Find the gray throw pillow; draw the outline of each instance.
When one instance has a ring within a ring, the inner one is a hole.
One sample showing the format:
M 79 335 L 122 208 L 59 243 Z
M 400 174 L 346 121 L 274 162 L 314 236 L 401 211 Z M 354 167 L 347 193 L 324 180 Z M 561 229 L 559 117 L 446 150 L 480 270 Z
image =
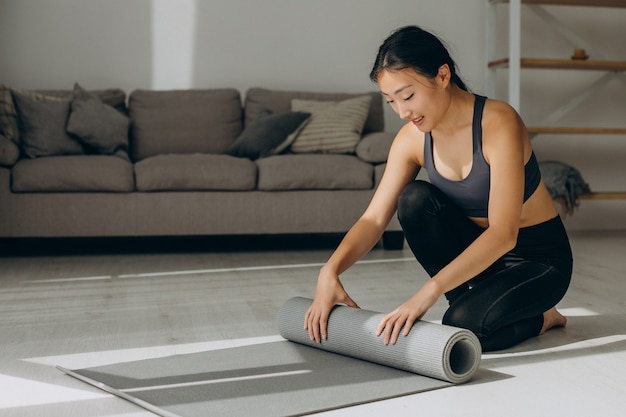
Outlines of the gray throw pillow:
M 61 99 L 32 93 L 20 92 L 13 90 L 12 95 L 17 112 L 19 124 L 19 131 L 20 143 L 25 154 L 31 158 L 46 156 L 84 154 L 83 146 L 68 134 L 65 129 L 70 107 L 70 100 Z
M 0 134 L 0 166 L 10 167 L 14 165 L 17 160 L 18 160 L 20 155 L 20 151 L 18 147 L 15 143 L 4 136 Z
M 0 83 L 0 134 L 15 143 L 19 143 L 19 131 L 18 120 L 15 107 L 12 98 L 11 89 Z
M 289 111 L 279 113 L 260 116 L 248 126 L 244 130 L 234 143 L 226 150 L 226 154 L 233 156 L 252 159 L 256 159 L 280 153 L 289 147 L 297 135 L 298 131 L 302 129 L 308 120 L 311 114 L 306 112 L 293 112 Z
M 71 103 L 71 110 L 66 128 L 67 132 L 75 136 L 90 150 L 98 154 L 111 155 L 116 155 L 128 160 L 128 141 L 129 119 L 111 106 L 106 104 L 98 97 L 88 92 L 77 83 L 74 86 L 74 98 Z
M 371 163 L 381 163 L 386 162 L 392 144 L 396 134 L 389 132 L 374 132 L 364 135 L 358 144 L 355 151 L 357 156 L 364 161 Z

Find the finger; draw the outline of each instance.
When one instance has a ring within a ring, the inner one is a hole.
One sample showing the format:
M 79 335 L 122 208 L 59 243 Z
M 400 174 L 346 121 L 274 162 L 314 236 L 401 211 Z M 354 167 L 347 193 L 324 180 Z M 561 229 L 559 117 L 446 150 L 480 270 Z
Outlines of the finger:
M 396 320 L 394 313 L 391 313 L 386 316 L 385 317 L 384 322 L 384 326 L 382 322 L 381 325 L 383 328 L 382 327 L 381 331 L 384 337 L 383 340 L 383 344 L 388 345 L 391 339 L 392 329 L 393 331 L 394 324 Z
M 385 315 L 379 324 L 376 330 L 376 335 L 377 337 L 381 335 L 385 329 L 387 325 L 389 319 L 388 315 Z
M 319 318 L 316 317 L 318 316 L 314 316 L 310 324 L 312 335 L 311 340 L 315 340 L 316 342 L 320 342 Z
M 327 340 L 327 332 L 328 318 L 328 314 L 325 314 L 320 317 L 319 326 L 319 327 L 321 331 L 321 337 L 325 340 Z M 320 342 L 320 340 L 317 341 Z
M 408 336 L 409 333 L 412 327 L 416 320 L 410 317 L 406 320 L 404 327 L 403 335 L 404 337 Z
M 315 314 L 313 311 L 309 310 L 306 314 L 305 319 L 305 323 L 304 327 L 307 331 L 309 335 L 310 340 L 314 340 L 315 338 Z
M 304 329 L 307 330 L 308 330 L 309 327 L 308 324 L 311 312 L 309 308 L 305 314 L 304 321 Z
M 385 326 L 384 333 L 384 340 L 383 338 L 384 345 L 388 345 L 391 339 L 391 335 L 393 328 L 394 325 L 393 322 L 388 321 Z
M 314 338 L 314 330 L 313 319 L 311 315 L 307 318 L 306 327 L 307 331 L 311 340 L 315 339 Z
M 311 340 L 314 340 L 315 336 L 315 332 L 314 331 L 315 327 L 314 322 L 315 324 L 315 312 L 311 309 L 309 309 L 305 315 L 305 323 L 304 327 L 307 331 Z
M 397 320 L 394 324 L 391 334 L 390 344 L 395 345 L 402 328 L 405 321 L 404 319 L 400 320 Z
M 344 302 L 347 306 L 355 308 L 360 308 L 357 304 L 351 297 L 347 296 L 346 300 Z

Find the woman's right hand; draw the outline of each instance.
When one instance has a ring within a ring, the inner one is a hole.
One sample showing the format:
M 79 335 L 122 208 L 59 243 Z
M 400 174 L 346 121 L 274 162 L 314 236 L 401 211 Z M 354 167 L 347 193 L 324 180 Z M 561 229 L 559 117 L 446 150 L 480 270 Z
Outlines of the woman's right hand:
M 314 340 L 319 343 L 323 339 L 327 339 L 327 325 L 329 316 L 332 309 L 336 304 L 341 303 L 350 307 L 359 308 L 357 304 L 352 300 L 343 287 L 336 273 L 330 273 L 322 269 L 318 278 L 317 286 L 315 296 L 313 302 L 305 315 L 304 322 L 304 329 L 308 331 L 311 340 Z

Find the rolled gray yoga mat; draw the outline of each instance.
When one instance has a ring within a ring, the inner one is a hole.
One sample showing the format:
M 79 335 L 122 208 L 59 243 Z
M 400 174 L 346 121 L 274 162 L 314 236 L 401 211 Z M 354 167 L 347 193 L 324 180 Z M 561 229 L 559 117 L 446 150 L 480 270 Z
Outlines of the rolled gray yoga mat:
M 457 384 L 467 382 L 479 368 L 482 350 L 479 340 L 471 331 L 464 329 L 422 321 L 415 322 L 408 336 L 400 336 L 395 345 L 384 345 L 382 337 L 376 337 L 376 329 L 384 315 L 380 313 L 338 305 L 333 308 L 329 317 L 327 331 L 328 338 L 320 343 L 311 340 L 307 330 L 303 328 L 305 314 L 312 303 L 311 299 L 296 297 L 288 300 L 278 312 L 277 323 L 280 335 L 288 340 L 320 349 L 392 367 Z

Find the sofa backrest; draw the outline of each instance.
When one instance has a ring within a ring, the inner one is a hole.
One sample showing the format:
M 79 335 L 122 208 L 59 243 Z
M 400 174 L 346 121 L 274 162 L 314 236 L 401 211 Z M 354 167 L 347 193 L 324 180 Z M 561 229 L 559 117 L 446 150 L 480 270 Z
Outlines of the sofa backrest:
M 90 90 L 88 92 L 95 95 L 105 103 L 113 107 L 122 113 L 127 115 L 126 100 L 126 94 L 123 90 L 115 88 L 110 89 Z M 38 90 L 35 92 L 45 95 L 72 99 L 74 94 L 74 90 L 70 89 L 68 90 Z
M 340 101 L 368 94 L 372 96 L 369 114 L 364 126 L 363 134 L 380 131 L 384 131 L 384 116 L 382 95 L 378 92 L 356 93 L 327 93 L 300 91 L 293 91 L 273 90 L 255 87 L 248 90 L 245 97 L 244 118 L 245 124 L 247 125 L 261 114 L 268 111 L 272 113 L 282 112 L 291 110 L 291 100 L 296 99 L 309 100 Z
M 129 139 L 132 159 L 136 161 L 155 155 L 176 153 L 206 153 L 221 154 L 236 140 L 242 129 L 242 107 L 240 93 L 235 89 L 191 89 L 162 91 L 150 90 L 135 90 L 130 94 L 128 107 L 131 124 Z

